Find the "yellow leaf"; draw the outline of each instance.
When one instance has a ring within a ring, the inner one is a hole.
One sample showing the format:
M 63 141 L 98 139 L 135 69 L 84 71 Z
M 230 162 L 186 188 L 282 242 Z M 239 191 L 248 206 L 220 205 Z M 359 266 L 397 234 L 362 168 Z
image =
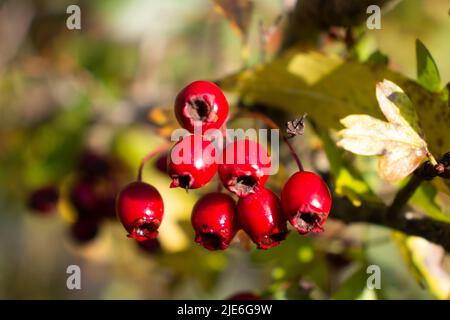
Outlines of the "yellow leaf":
M 379 172 L 381 177 L 389 181 L 394 181 L 399 180 L 407 176 L 417 168 L 423 161 L 427 157 L 428 151 L 426 143 L 413 128 L 420 130 L 417 114 L 414 109 L 411 102 L 404 92 L 396 85 L 389 81 L 385 80 L 377 84 L 376 89 L 376 95 L 381 110 L 389 122 L 385 122 L 368 115 L 351 115 L 341 120 L 342 124 L 348 128 L 339 132 L 341 138 L 338 142 L 338 146 L 356 154 L 368 156 L 373 155 L 381 155 L 379 163 Z
M 450 299 L 450 276 L 445 270 L 442 264 L 445 253 L 442 247 L 429 242 L 423 238 L 412 236 L 406 236 L 398 232 L 393 235 L 395 240 L 401 251 L 403 257 L 407 265 L 417 281 L 421 284 L 425 284 L 429 289 L 431 293 L 439 299 Z

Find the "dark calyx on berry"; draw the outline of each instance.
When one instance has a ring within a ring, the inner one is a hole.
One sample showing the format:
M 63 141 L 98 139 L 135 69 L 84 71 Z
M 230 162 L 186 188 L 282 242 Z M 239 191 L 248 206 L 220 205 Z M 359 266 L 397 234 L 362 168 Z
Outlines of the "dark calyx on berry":
M 310 232 L 319 233 L 323 231 L 323 227 L 322 226 L 327 216 L 326 214 L 317 213 L 313 212 L 299 212 L 295 218 L 295 222 L 293 225 L 297 230 L 301 234 L 306 234 Z
M 187 190 L 193 185 L 194 179 L 193 179 L 191 174 L 187 173 L 185 175 L 181 175 L 177 176 L 176 175 L 172 175 L 172 182 L 170 185 L 171 188 L 174 188 L 179 187 Z
M 187 114 L 191 119 L 195 121 L 207 122 L 216 121 L 217 115 L 213 112 L 213 108 L 209 103 L 214 100 L 214 97 L 205 95 L 199 95 L 187 101 L 186 110 Z
M 232 183 L 229 188 L 230 190 L 231 191 L 240 197 L 245 196 L 256 191 L 258 184 L 258 183 L 257 179 L 253 176 L 249 175 L 250 176 L 242 175 L 237 177 L 232 180 Z
M 218 234 L 210 232 L 199 232 L 195 239 L 195 242 L 203 245 L 206 249 L 211 250 L 222 250 L 228 247 L 228 245 L 225 240 L 224 237 Z
M 134 223 L 134 226 L 131 233 L 130 232 L 127 236 L 134 239 L 138 241 L 143 241 L 149 239 L 153 239 L 157 237 L 158 233 L 158 229 L 161 223 L 158 219 L 154 219 L 150 221 L 149 221 L 145 219 L 140 219 Z

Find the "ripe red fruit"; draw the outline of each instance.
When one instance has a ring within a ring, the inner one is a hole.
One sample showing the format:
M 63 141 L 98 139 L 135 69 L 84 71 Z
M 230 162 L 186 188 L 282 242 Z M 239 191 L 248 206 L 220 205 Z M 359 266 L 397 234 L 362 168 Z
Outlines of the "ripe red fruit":
M 48 186 L 42 187 L 32 192 L 29 201 L 29 207 L 32 209 L 44 214 L 49 214 L 55 211 L 59 197 L 59 192 L 55 186 Z
M 237 217 L 239 226 L 247 233 L 255 244 L 261 249 L 267 249 L 277 245 L 286 238 L 288 231 L 285 218 L 282 212 L 280 200 L 275 193 L 262 187 L 258 192 L 251 194 L 246 197 L 239 199 L 237 207 Z
M 168 160 L 168 174 L 172 179 L 171 188 L 180 187 L 187 189 L 196 189 L 201 187 L 210 181 L 217 171 L 217 155 L 215 147 L 213 143 L 202 136 L 196 135 L 190 135 L 184 137 L 173 146 L 170 152 L 170 156 Z
M 323 225 L 330 211 L 332 201 L 329 189 L 320 176 L 312 172 L 301 171 L 292 175 L 288 180 L 284 186 L 281 193 L 282 206 L 286 217 L 301 235 L 310 232 L 318 233 L 323 231 Z
M 162 197 L 156 188 L 146 183 L 137 181 L 129 184 L 122 190 L 118 196 L 116 204 L 116 208 L 118 216 L 123 225 L 128 232 L 128 237 L 134 238 L 138 241 L 143 241 L 147 239 L 154 239 L 158 233 L 157 229 L 159 228 L 163 217 L 164 206 Z
M 200 129 L 199 134 L 204 132 L 209 129 L 219 129 L 225 121 L 228 115 L 229 106 L 226 98 L 220 88 L 211 82 L 203 81 L 195 81 L 184 88 L 177 96 L 175 102 L 175 114 L 177 119 L 181 126 L 192 133 L 194 133 L 194 128 L 196 127 Z
M 268 174 L 271 166 L 271 160 L 264 147 L 255 141 L 247 139 L 235 141 L 227 146 L 222 154 L 222 162 L 219 166 L 219 177 L 223 184 L 227 189 L 240 197 L 244 197 L 259 190 L 264 185 L 268 178 Z
M 209 250 L 223 250 L 227 248 L 232 240 L 237 231 L 236 224 L 236 209 L 235 202 L 231 196 L 223 193 L 209 193 L 198 200 L 193 209 L 191 219 L 192 225 L 196 233 L 195 237 L 195 241 L 204 247 Z

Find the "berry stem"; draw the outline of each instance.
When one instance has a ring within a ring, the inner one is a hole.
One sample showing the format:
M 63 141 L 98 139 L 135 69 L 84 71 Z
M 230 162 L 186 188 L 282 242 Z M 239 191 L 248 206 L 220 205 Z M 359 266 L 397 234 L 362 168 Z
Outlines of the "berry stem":
M 284 133 L 280 128 L 273 120 L 266 116 L 260 113 L 256 112 L 243 111 L 239 111 L 239 112 L 233 115 L 230 119 L 230 121 L 239 118 L 247 117 L 260 120 L 261 121 L 271 128 L 279 130 L 281 137 L 289 149 L 291 154 L 295 161 L 298 167 L 300 172 L 304 171 L 304 168 L 300 159 L 293 147 Z
M 170 143 L 166 143 L 162 145 L 151 151 L 142 159 L 138 170 L 137 181 L 142 181 L 142 177 L 143 169 L 146 163 L 155 156 L 161 153 L 162 152 L 167 151 L 170 145 Z

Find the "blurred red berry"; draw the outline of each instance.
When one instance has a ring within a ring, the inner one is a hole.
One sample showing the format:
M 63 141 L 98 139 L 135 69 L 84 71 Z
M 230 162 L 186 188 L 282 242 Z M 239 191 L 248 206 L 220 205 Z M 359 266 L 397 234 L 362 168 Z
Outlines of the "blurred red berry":
M 175 114 L 177 119 L 181 126 L 192 133 L 202 134 L 209 129 L 219 129 L 227 119 L 229 107 L 225 96 L 219 87 L 210 82 L 204 81 L 195 81 L 184 88 L 177 96 L 175 102 Z M 201 131 L 195 132 L 193 128 L 198 127 Z
M 155 165 L 158 170 L 163 173 L 166 173 L 167 175 L 167 171 L 168 153 L 166 152 L 162 154 L 157 158 Z
M 161 252 L 161 245 L 158 239 L 156 238 L 152 239 L 147 239 L 143 241 L 137 241 L 138 247 L 143 251 L 150 255 L 157 254 Z
M 85 243 L 95 238 L 98 233 L 99 229 L 99 221 L 93 218 L 84 217 L 80 217 L 71 227 L 71 232 L 72 236 L 76 242 L 81 243 Z
M 191 217 L 191 222 L 196 234 L 195 239 L 196 242 L 209 250 L 223 250 L 227 248 L 232 240 L 237 231 L 236 224 L 236 208 L 234 199 L 229 195 L 222 193 L 208 193 L 198 200 L 193 209 Z
M 38 212 L 45 214 L 49 214 L 55 211 L 59 197 L 59 193 L 57 188 L 52 185 L 51 186 L 47 186 L 39 188 L 33 191 L 31 195 L 28 203 L 30 208 Z
M 78 168 L 80 172 L 85 176 L 91 178 L 109 175 L 112 165 L 110 164 L 110 160 L 105 156 L 101 155 L 89 150 L 84 152 L 80 157 L 78 161 Z
M 128 232 L 128 237 L 134 238 L 138 241 L 143 241 L 149 239 L 153 239 L 157 236 L 159 227 L 162 221 L 164 208 L 163 200 L 160 194 L 156 188 L 146 183 L 136 181 L 138 182 L 132 182 L 123 189 L 118 196 L 116 206 L 118 216 L 123 225 Z
M 261 300 L 261 297 L 254 293 L 249 291 L 245 291 L 243 292 L 239 292 L 234 294 L 227 298 L 225 299 L 228 300 Z
M 286 238 L 288 231 L 285 218 L 282 212 L 280 200 L 277 195 L 268 189 L 262 188 L 258 192 L 251 194 L 244 198 L 239 199 L 237 207 L 237 217 L 239 226 L 247 233 L 255 244 L 261 249 L 267 249 L 277 245 Z
M 329 190 L 327 186 L 320 176 L 312 172 L 301 171 L 292 175 L 288 180 L 284 186 L 281 193 L 281 197 L 284 214 L 297 231 L 301 234 L 305 234 L 311 232 L 318 233 L 323 231 L 323 225 L 328 216 L 331 209 L 332 198 Z

